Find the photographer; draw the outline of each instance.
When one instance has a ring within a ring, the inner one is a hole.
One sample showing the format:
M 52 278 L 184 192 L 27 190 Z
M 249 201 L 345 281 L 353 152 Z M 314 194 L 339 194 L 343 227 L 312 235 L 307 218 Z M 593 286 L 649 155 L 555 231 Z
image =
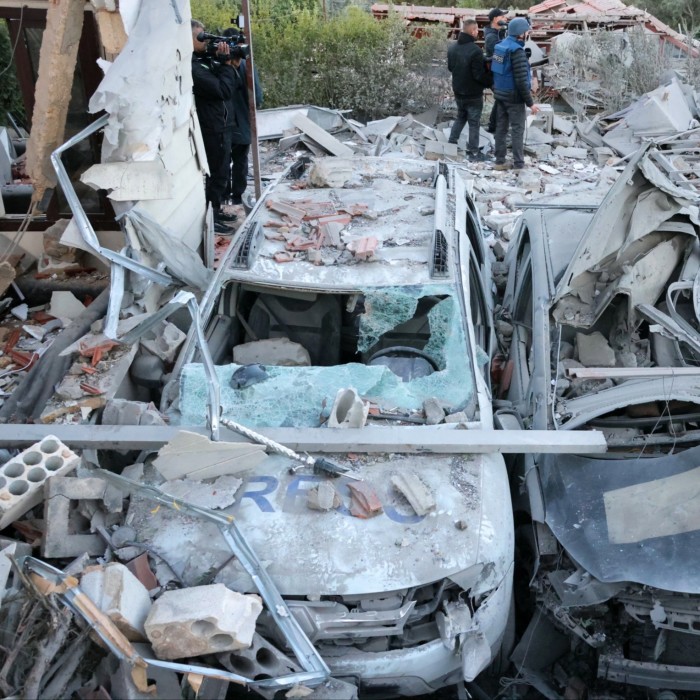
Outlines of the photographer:
M 234 91 L 241 89 L 241 79 L 231 62 L 230 48 L 226 42 L 220 42 L 214 47 L 210 47 L 208 42 L 197 38 L 204 30 L 202 23 L 192 19 L 191 23 L 193 43 L 192 71 L 195 102 L 209 167 L 210 173 L 206 181 L 206 200 L 211 203 L 215 221 L 214 228 L 217 233 L 232 233 L 225 222 L 235 220 L 235 216 L 226 214 L 221 211 L 221 203 L 227 187 L 233 128 L 234 123 L 231 102 Z
M 231 168 L 229 186 L 229 193 L 234 205 L 242 204 L 242 198 L 247 186 L 248 164 L 248 156 L 251 140 L 249 96 L 247 86 L 245 52 L 245 37 L 239 30 L 231 28 L 224 31 L 223 35 L 237 44 L 233 53 L 232 63 L 240 78 L 241 87 L 233 91 L 230 103 L 234 124 L 232 129 Z M 255 105 L 259 107 L 262 101 L 262 92 L 256 70 L 254 76 Z
M 488 67 L 490 68 L 491 61 L 496 44 L 505 39 L 507 31 L 507 22 L 505 18 L 508 12 L 499 8 L 492 8 L 488 14 L 489 24 L 484 30 L 484 52 Z M 487 130 L 490 133 L 495 133 L 496 128 L 497 104 L 495 101 L 490 114 Z

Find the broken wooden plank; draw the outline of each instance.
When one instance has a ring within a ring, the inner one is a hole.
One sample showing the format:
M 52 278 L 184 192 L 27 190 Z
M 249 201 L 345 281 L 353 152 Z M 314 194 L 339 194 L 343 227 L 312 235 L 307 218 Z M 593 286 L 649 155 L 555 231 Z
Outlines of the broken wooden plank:
M 607 446 L 602 431 L 469 430 L 423 427 L 419 430 L 407 430 L 403 427 L 387 427 L 380 430 L 370 429 L 353 430 L 352 453 L 381 453 L 386 452 L 452 454 L 486 454 L 491 453 L 514 454 L 539 453 L 562 454 L 589 454 L 606 452 Z M 0 447 L 19 447 L 35 443 L 50 435 L 54 435 L 73 449 L 95 448 L 104 449 L 144 449 L 157 448 L 172 440 L 181 429 L 208 436 L 208 430 L 202 426 L 166 426 L 5 424 L 0 426 Z M 264 428 L 256 431 L 296 451 L 343 453 L 349 450 L 348 430 L 315 428 Z M 246 442 L 243 438 L 222 426 L 221 442 Z
M 353 152 L 351 148 L 343 144 L 337 139 L 305 116 L 301 114 L 296 114 L 292 119 L 293 124 L 326 150 L 336 156 L 345 157 L 352 156 Z
M 568 368 L 566 372 L 567 377 L 572 378 L 588 379 L 625 378 L 649 378 L 667 376 L 700 376 L 700 367 L 614 367 L 610 368 L 606 367 L 582 367 L 578 368 Z

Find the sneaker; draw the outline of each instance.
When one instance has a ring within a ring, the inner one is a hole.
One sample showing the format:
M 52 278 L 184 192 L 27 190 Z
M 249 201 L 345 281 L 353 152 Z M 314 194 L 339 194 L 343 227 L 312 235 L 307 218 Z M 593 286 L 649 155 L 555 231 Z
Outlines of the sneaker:
M 215 220 L 214 225 L 214 230 L 217 234 L 224 235 L 231 235 L 235 232 L 233 229 L 221 222 Z
M 526 167 L 524 164 L 520 165 L 515 165 L 515 163 L 512 167 L 513 170 L 518 171 L 524 170 Z
M 227 213 L 220 211 L 214 217 L 215 221 L 224 222 L 232 222 L 236 221 L 238 217 L 235 213 Z
M 468 153 L 468 160 L 475 162 L 488 162 L 494 159 L 493 158 L 481 152 L 475 153 Z
M 505 171 L 511 169 L 511 165 L 507 163 L 496 163 L 493 167 L 494 170 L 499 171 Z

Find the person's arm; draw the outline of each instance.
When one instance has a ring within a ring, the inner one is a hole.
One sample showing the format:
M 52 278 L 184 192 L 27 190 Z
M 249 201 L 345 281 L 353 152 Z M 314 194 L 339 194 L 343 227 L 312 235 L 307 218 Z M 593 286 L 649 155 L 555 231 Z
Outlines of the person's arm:
M 453 44 L 448 48 L 447 55 L 447 65 L 448 71 L 452 73 L 454 69 L 454 52 L 453 48 L 454 44 Z
M 227 100 L 232 96 L 236 83 L 235 72 L 228 59 L 227 61 L 216 67 L 210 67 L 198 61 L 194 61 L 192 65 L 193 89 L 195 96 L 206 99 L 214 100 L 218 99 Z
M 511 62 L 515 87 L 516 91 L 528 107 L 532 107 L 534 103 L 531 91 L 529 78 L 530 74 L 530 68 L 524 50 L 519 49 L 511 53 Z
M 471 63 L 471 72 L 473 77 L 477 82 L 485 87 L 491 87 L 493 83 L 493 78 L 491 73 L 487 69 L 485 59 L 481 51 L 474 52 L 474 53 Z

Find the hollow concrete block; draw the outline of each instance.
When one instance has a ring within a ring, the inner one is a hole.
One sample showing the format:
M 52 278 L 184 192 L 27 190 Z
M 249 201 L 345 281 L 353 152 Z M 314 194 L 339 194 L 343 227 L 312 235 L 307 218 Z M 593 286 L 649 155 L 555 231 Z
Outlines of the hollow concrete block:
M 75 468 L 81 459 L 55 436 L 47 436 L 4 464 L 0 469 L 0 529 L 3 529 L 43 500 L 43 483 L 52 476 L 66 474 Z
M 145 639 L 144 624 L 151 608 L 151 600 L 147 589 L 125 565 L 115 562 L 104 566 L 89 567 L 82 576 L 80 584 L 82 590 L 115 624 L 130 641 L 139 641 Z
M 247 648 L 251 645 L 257 619 L 263 607 L 259 596 L 242 594 L 232 591 L 222 584 L 207 585 L 165 592 L 154 603 L 145 624 L 145 631 L 157 656 L 162 659 L 175 659 Z

